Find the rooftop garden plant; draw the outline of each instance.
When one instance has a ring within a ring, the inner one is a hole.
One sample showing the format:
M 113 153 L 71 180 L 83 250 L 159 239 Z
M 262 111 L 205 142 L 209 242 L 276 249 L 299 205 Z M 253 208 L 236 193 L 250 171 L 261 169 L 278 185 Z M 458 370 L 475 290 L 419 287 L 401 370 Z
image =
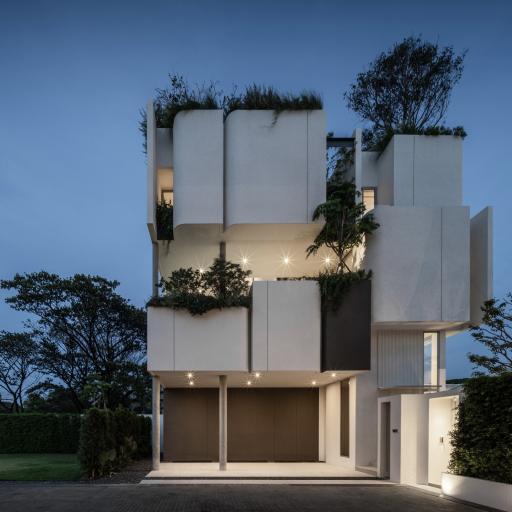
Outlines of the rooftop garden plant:
M 344 96 L 348 107 L 359 115 L 362 120 L 368 122 L 369 126 L 363 133 L 364 149 L 382 151 L 394 134 L 453 135 L 463 137 L 467 135 L 462 127 L 446 128 L 443 124 L 449 104 L 452 90 L 461 78 L 464 66 L 465 51 L 457 56 L 452 47 L 444 47 L 413 37 L 409 37 L 396 44 L 389 51 L 381 53 L 369 66 L 368 70 L 357 75 L 356 79 Z
M 167 307 L 178 310 L 183 309 L 194 315 L 201 315 L 213 309 L 221 309 L 229 307 L 250 307 L 250 284 L 249 279 L 251 272 L 243 269 L 240 265 L 217 257 L 211 266 L 206 271 L 190 268 L 183 268 L 173 271 L 168 278 L 161 281 L 161 288 L 163 292 L 161 296 L 153 298 L 148 302 L 148 306 Z
M 169 86 L 163 89 L 157 89 L 154 104 L 156 122 L 157 128 L 172 128 L 175 116 L 181 111 L 191 110 L 218 109 L 223 110 L 225 116 L 235 110 L 274 110 L 277 116 L 284 111 L 292 111 L 321 109 L 323 105 L 319 94 L 309 91 L 304 91 L 298 94 L 277 91 L 274 87 L 256 84 L 248 85 L 240 94 L 235 86 L 230 94 L 226 94 L 213 83 L 198 85 L 190 85 L 180 74 L 169 75 Z M 145 142 L 147 133 L 146 120 L 146 111 L 141 110 L 140 130 L 143 134 Z

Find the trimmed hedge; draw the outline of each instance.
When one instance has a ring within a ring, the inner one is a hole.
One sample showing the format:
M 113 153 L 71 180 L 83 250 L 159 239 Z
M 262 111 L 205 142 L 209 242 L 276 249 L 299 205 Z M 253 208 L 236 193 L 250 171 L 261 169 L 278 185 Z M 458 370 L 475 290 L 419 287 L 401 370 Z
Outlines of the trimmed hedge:
M 32 413 L 25 414 L 0 414 L 0 453 L 76 453 L 79 445 L 80 415 L 76 414 Z
M 512 373 L 496 376 L 481 376 L 469 379 L 464 385 L 464 397 L 459 406 L 457 424 L 452 434 L 452 444 L 453 448 L 449 468 L 452 473 L 459 475 L 506 483 L 512 483 Z
M 79 459 L 84 474 L 90 478 L 95 478 L 109 474 L 124 467 L 132 460 L 149 455 L 151 448 L 151 419 L 137 415 L 127 410 L 120 408 L 114 411 L 92 408 L 84 414 L 80 435 Z

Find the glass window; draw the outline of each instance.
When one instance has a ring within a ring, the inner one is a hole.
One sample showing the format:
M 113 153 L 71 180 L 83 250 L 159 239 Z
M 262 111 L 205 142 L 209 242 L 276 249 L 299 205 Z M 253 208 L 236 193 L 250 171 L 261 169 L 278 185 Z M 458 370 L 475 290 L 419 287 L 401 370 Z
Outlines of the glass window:
M 376 188 L 363 188 L 362 191 L 362 200 L 366 210 L 367 211 L 374 209 L 376 202 Z
M 438 386 L 438 332 L 431 332 L 429 333 L 424 333 L 424 386 Z
M 161 202 L 170 205 L 174 204 L 173 203 L 173 190 L 171 189 L 162 189 L 161 194 Z

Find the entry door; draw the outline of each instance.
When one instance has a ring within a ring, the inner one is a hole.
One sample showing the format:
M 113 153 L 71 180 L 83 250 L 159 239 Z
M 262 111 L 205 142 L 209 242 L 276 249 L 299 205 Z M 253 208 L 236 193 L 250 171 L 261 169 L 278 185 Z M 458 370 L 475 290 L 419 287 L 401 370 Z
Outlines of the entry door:
M 228 388 L 228 461 L 318 461 L 318 389 L 302 388 L 266 388 L 260 389 Z M 165 389 L 164 397 L 164 461 L 218 461 L 218 389 L 179 389 Z

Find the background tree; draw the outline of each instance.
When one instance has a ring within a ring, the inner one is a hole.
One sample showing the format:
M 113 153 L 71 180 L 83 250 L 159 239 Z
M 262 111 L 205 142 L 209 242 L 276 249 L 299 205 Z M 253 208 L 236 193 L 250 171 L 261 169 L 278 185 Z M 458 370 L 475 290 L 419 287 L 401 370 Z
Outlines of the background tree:
M 37 319 L 29 322 L 39 342 L 38 362 L 41 372 L 57 380 L 56 386 L 65 386 L 78 412 L 89 405 L 86 387 L 92 377 L 103 383 L 106 390 L 104 399 L 107 407 L 114 408 L 120 405 L 130 407 L 133 394 L 140 394 L 140 382 L 145 374 L 142 370 L 145 357 L 146 316 L 143 310 L 132 305 L 115 291 L 120 283 L 95 276 L 78 274 L 69 278 L 64 278 L 44 272 L 22 275 L 16 274 L 13 279 L 0 281 L 1 289 L 15 290 L 15 294 L 5 300 L 16 310 L 32 314 Z
M 393 133 L 422 133 L 430 130 L 431 134 L 442 133 L 451 133 L 464 136 L 466 132 L 460 127 L 453 130 L 444 129 L 434 130 L 444 121 L 453 88 L 461 78 L 464 65 L 465 52 L 456 55 L 452 47 L 444 47 L 413 37 L 409 37 L 393 46 L 391 50 L 381 53 L 370 65 L 368 70 L 358 74 L 356 80 L 344 95 L 347 106 L 358 114 L 365 121 L 370 122 L 370 127 L 364 132 L 364 141 L 367 149 L 382 149 L 383 142 L 388 140 Z
M 9 412 L 23 412 L 24 408 L 24 403 L 25 391 L 31 379 L 37 371 L 37 343 L 32 337 L 30 333 L 17 333 L 2 331 L 0 334 L 0 392 L 0 405 Z
M 485 302 L 482 308 L 483 314 L 482 324 L 471 329 L 473 338 L 484 345 L 491 352 L 490 356 L 474 354 L 469 354 L 468 357 L 471 362 L 475 364 L 475 369 L 481 367 L 491 374 L 498 375 L 512 371 L 512 293 L 508 293 L 504 299 L 500 300 L 495 298 Z

